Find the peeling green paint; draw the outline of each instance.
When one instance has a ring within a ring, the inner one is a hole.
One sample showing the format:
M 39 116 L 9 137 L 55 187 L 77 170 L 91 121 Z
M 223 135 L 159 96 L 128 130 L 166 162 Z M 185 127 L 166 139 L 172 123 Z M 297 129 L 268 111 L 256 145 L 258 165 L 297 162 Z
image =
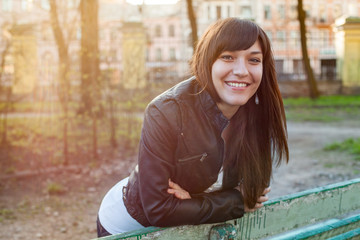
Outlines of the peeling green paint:
M 235 239 L 236 234 L 236 230 L 232 224 L 220 224 L 214 226 L 210 229 L 209 238 L 209 240 L 220 240 Z

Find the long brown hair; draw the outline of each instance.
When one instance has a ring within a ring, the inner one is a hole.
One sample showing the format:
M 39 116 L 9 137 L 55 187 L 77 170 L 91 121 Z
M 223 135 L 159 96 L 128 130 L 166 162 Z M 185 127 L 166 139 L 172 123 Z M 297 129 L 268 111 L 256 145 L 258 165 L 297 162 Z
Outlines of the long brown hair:
M 216 102 L 221 101 L 212 82 L 211 69 L 213 64 L 222 52 L 227 51 L 245 50 L 251 47 L 258 39 L 261 46 L 263 55 L 263 74 L 261 83 L 257 91 L 257 95 L 259 99 L 259 104 L 255 104 L 255 95 L 244 105 L 240 107 L 238 111 L 231 120 L 233 122 L 231 132 L 233 133 L 228 140 L 228 149 L 224 165 L 225 169 L 236 166 L 239 171 L 239 180 L 242 184 L 243 195 L 245 203 L 248 207 L 253 208 L 262 192 L 270 183 L 273 163 L 280 164 L 284 159 L 287 163 L 289 158 L 285 113 L 281 96 L 277 82 L 273 56 L 269 39 L 264 32 L 258 25 L 251 21 L 234 18 L 227 18 L 216 22 L 208 28 L 198 43 L 191 62 L 191 69 L 201 87 L 207 90 Z

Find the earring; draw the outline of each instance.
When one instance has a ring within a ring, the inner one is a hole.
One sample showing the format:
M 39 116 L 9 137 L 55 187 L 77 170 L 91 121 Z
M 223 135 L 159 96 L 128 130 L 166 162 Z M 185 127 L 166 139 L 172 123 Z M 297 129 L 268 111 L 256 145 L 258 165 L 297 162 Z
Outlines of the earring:
M 257 94 L 256 92 L 255 99 L 255 104 L 258 105 L 259 103 L 259 99 Z

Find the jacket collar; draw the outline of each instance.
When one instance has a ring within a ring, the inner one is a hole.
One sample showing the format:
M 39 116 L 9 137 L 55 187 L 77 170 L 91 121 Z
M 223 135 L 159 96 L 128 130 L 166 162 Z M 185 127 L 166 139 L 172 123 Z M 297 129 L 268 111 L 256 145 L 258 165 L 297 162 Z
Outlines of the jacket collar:
M 212 121 L 219 129 L 221 131 L 226 127 L 229 122 L 229 120 L 224 116 L 211 96 L 207 90 L 205 88 L 202 92 L 200 88 L 199 91 L 201 91 L 199 95 L 200 101 L 200 103 L 204 111 L 208 118 L 212 120 Z

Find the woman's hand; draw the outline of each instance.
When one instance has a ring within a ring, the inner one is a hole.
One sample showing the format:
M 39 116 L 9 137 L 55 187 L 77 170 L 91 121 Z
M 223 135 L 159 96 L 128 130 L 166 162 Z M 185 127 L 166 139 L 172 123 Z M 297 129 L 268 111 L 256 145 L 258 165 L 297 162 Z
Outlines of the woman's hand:
M 267 194 L 271 191 L 271 187 L 269 187 L 264 190 L 262 195 L 257 199 L 257 202 L 254 207 L 250 209 L 245 203 L 244 206 L 244 211 L 247 212 L 253 212 L 260 208 L 264 206 L 263 203 L 269 200 L 269 198 L 265 195 Z M 242 188 L 241 190 L 240 186 L 235 187 L 235 189 L 236 189 L 242 193 Z
M 183 189 L 177 184 L 173 182 L 169 179 L 169 187 L 167 191 L 169 194 L 173 194 L 176 198 L 184 200 L 185 199 L 191 199 L 191 197 L 189 193 L 185 190 Z

